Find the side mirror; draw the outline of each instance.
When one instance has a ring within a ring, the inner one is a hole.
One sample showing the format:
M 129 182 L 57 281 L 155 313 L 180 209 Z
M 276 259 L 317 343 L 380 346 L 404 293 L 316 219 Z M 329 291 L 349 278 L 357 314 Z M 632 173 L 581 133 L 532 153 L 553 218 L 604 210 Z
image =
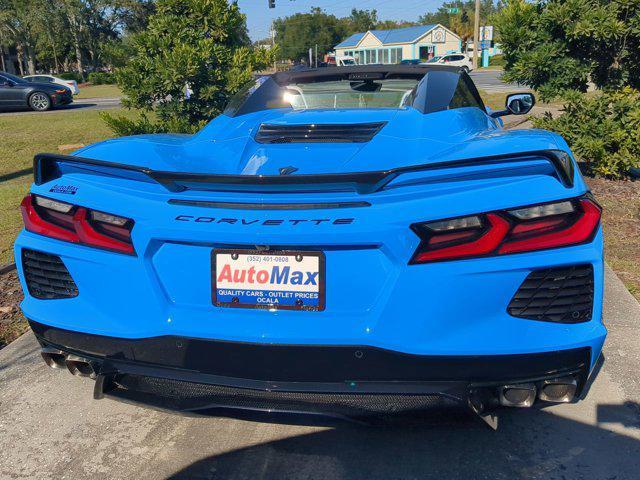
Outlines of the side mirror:
M 535 104 L 535 96 L 531 93 L 518 93 L 514 94 L 509 94 L 506 99 L 505 105 L 507 109 L 494 112 L 491 113 L 491 117 L 494 118 L 511 114 L 516 115 L 523 115 L 529 113 Z

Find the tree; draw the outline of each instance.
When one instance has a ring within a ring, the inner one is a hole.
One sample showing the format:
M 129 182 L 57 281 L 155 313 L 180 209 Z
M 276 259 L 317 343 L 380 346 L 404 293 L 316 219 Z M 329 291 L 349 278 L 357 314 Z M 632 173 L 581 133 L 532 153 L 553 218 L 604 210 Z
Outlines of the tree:
M 449 28 L 460 37 L 463 45 L 467 45 L 468 41 L 474 37 L 474 26 L 475 12 L 469 12 L 463 9 L 460 14 L 453 16 L 450 21 Z
M 562 114 L 553 116 L 547 112 L 544 117 L 534 119 L 534 126 L 557 132 L 565 138 L 578 158 L 586 162 L 591 173 L 611 177 L 625 177 L 631 169 L 640 165 L 640 70 L 640 0 L 542 0 L 532 3 L 522 0 L 507 0 L 505 6 L 495 17 L 495 24 L 504 53 L 506 81 L 518 81 L 537 90 L 543 100 L 561 98 L 564 104 Z M 590 81 L 600 90 L 593 95 L 585 95 Z
M 2 36 L 8 38 L 10 43 L 15 45 L 19 60 L 19 69 L 21 75 L 35 73 L 36 63 L 35 43 L 36 39 L 35 35 L 37 20 L 32 14 L 33 10 L 38 7 L 40 2 L 37 0 L 4 0 L 0 6 L 0 30 Z
M 640 90 L 640 0 L 548 0 L 531 3 L 524 0 L 507 0 L 506 5 L 494 18 L 506 61 L 504 79 L 527 85 L 537 90 L 543 99 L 562 96 L 568 91 L 586 92 L 589 80 L 600 89 L 620 88 L 626 86 Z
M 370 11 L 368 10 L 360 10 L 353 8 L 349 17 L 346 19 L 348 34 L 363 32 L 374 29 L 378 25 L 377 12 L 375 9 Z
M 299 13 L 288 17 L 275 19 L 274 24 L 276 35 L 276 43 L 279 48 L 279 56 L 284 59 L 299 60 L 307 57 L 309 48 L 314 48 L 317 44 L 319 57 L 333 50 L 334 46 L 347 36 L 348 32 L 345 22 L 332 15 L 325 14 L 320 8 L 313 8 L 310 13 Z
M 230 96 L 250 81 L 254 70 L 266 67 L 272 60 L 271 52 L 250 46 L 246 30 L 245 16 L 240 12 L 236 3 L 229 3 L 225 0 L 158 0 L 155 13 L 150 17 L 147 30 L 131 36 L 132 47 L 135 53 L 126 66 L 116 71 L 118 82 L 126 96 L 123 102 L 126 107 L 143 109 L 142 118 L 133 121 L 122 117 L 102 116 L 116 133 L 174 132 L 193 133 L 222 111 Z M 154 112 L 156 120 L 152 121 L 146 113 Z
M 377 22 L 376 29 L 380 30 L 384 30 L 401 28 L 415 26 L 419 25 L 418 23 L 409 21 L 399 20 L 401 21 L 391 20 L 385 20 Z
M 88 68 L 97 69 L 108 67 L 108 60 L 114 56 L 105 55 L 105 47 L 111 48 L 128 34 L 145 28 L 148 16 L 155 7 L 155 0 L 0 0 L 0 52 L 16 51 L 18 55 L 18 69 L 21 74 L 34 73 L 38 71 L 57 72 L 73 68 L 81 77 Z M 0 54 L 0 67 L 12 69 L 13 65 L 6 61 L 5 56 Z
M 418 22 L 423 25 L 432 24 L 440 24 L 454 31 L 459 35 L 461 34 L 453 28 L 457 25 L 466 25 L 471 24 L 473 27 L 473 20 L 475 16 L 475 0 L 459 1 L 445 2 L 434 12 L 429 12 L 419 17 Z M 498 10 L 499 6 L 492 0 L 481 0 L 480 5 L 480 17 L 482 21 L 487 19 Z M 455 14 L 449 13 L 451 8 L 457 8 L 459 11 Z

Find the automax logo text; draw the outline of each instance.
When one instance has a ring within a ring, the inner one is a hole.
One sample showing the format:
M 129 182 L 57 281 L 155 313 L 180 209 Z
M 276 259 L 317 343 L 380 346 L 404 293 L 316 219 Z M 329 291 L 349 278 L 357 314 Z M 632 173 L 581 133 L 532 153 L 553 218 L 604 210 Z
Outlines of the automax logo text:
M 292 270 L 290 266 L 282 266 L 276 265 L 271 267 L 270 272 L 267 268 L 258 270 L 253 266 L 247 269 L 243 268 L 233 268 L 227 263 L 221 270 L 217 278 L 217 283 L 227 282 L 231 283 L 252 284 L 291 285 L 317 285 L 319 272 Z

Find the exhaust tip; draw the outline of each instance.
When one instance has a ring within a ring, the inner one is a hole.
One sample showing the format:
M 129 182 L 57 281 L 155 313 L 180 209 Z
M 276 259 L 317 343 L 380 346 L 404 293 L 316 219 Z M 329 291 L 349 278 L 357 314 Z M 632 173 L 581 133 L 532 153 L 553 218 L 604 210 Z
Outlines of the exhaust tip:
M 96 373 L 94 368 L 92 364 L 88 359 L 80 357 L 73 355 L 69 355 L 66 359 L 66 366 L 69 372 L 74 375 L 78 376 L 94 378 L 96 377 Z
M 67 367 L 65 361 L 66 357 L 65 353 L 59 350 L 47 347 L 41 349 L 41 355 L 45 363 L 51 368 L 58 369 L 62 369 Z
M 531 407 L 533 404 L 536 398 L 537 389 L 535 384 L 531 383 L 525 383 L 521 384 L 505 385 L 499 388 L 499 401 L 502 406 L 515 407 Z
M 565 377 L 561 378 L 544 380 L 541 384 L 539 391 L 539 400 L 556 403 L 568 403 L 572 401 L 575 396 L 577 388 L 577 380 L 573 377 Z

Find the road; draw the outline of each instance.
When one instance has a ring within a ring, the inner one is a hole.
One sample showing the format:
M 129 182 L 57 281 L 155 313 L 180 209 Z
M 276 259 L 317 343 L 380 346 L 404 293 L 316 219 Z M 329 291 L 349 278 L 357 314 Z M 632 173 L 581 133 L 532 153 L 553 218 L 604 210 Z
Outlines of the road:
M 0 112 L 0 116 L 13 115 L 38 115 L 49 114 L 62 111 L 96 110 L 97 109 L 102 110 L 116 108 L 120 106 L 120 98 L 87 98 L 85 99 L 74 100 L 71 104 L 55 108 L 46 112 L 35 112 L 30 110 L 10 111 L 4 111 Z
M 0 116 L 13 115 L 31 115 L 36 114 L 40 115 L 63 111 L 95 110 L 98 109 L 102 110 L 116 108 L 120 107 L 120 98 L 89 98 L 85 99 L 75 100 L 72 104 L 64 106 L 45 112 L 34 112 L 29 110 L 0 112 Z M 470 72 L 470 74 L 478 88 L 487 92 L 503 92 L 505 93 L 531 90 L 514 84 L 503 83 L 499 78 L 502 73 L 500 70 L 479 70 Z
M 401 427 L 366 427 L 349 424 L 328 425 L 291 425 L 211 417 L 189 418 L 107 400 L 91 400 L 93 382 L 43 365 L 34 338 L 27 334 L 0 352 L 0 479 L 150 479 L 183 478 L 236 480 L 273 479 L 371 480 L 380 479 L 553 479 L 564 480 L 637 479 L 640 454 L 640 384 L 640 347 L 638 339 L 640 307 L 611 270 L 607 270 L 605 317 L 611 332 L 605 348 L 606 361 L 586 400 L 577 404 L 554 406 L 543 409 L 506 410 L 501 413 L 499 430 L 494 432 L 477 423 L 449 417 L 435 425 L 417 424 Z
M 529 91 L 532 89 L 515 84 L 503 82 L 500 78 L 503 72 L 500 70 L 493 70 L 491 69 L 487 70 L 481 69 L 483 70 L 476 70 L 471 72 L 470 75 L 478 89 L 491 93 L 491 92 L 502 93 L 508 93 L 522 91 Z

